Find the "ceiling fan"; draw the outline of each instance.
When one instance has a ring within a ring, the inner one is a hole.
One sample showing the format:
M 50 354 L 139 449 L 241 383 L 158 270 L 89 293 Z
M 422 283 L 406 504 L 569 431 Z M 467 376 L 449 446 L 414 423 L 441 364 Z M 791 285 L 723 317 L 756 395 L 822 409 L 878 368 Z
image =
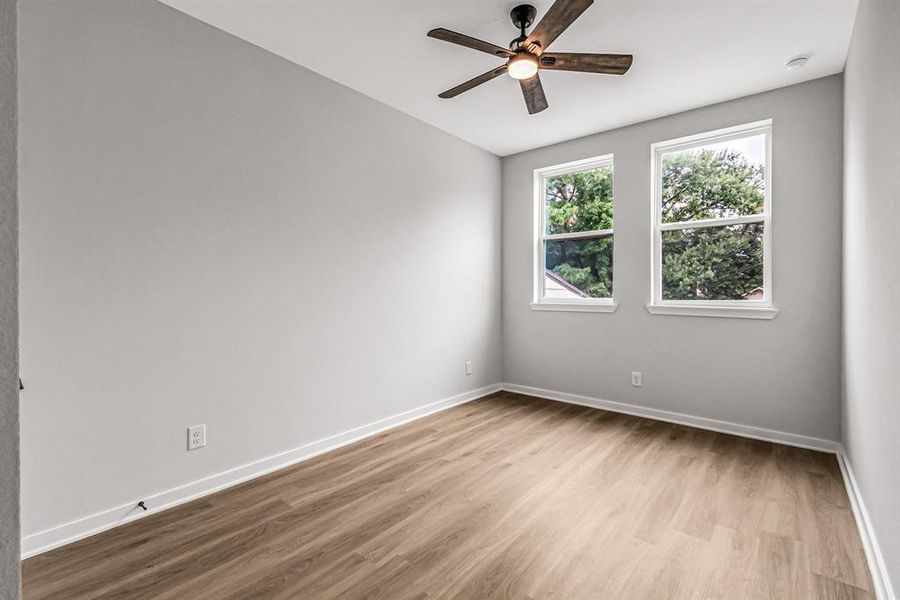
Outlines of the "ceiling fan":
M 534 21 L 536 10 L 534 6 L 523 4 L 511 9 L 510 16 L 513 23 L 520 31 L 520 36 L 511 41 L 508 49 L 442 28 L 432 29 L 427 35 L 433 38 L 453 43 L 508 59 L 505 64 L 439 94 L 440 98 L 451 98 L 506 73 L 515 79 L 519 80 L 529 114 L 535 114 L 549 107 L 538 73 L 539 69 L 546 69 L 622 75 L 628 71 L 632 63 L 632 54 L 557 53 L 545 52 L 550 44 L 564 31 L 592 4 L 594 0 L 556 0 L 530 34 L 526 35 L 526 30 Z

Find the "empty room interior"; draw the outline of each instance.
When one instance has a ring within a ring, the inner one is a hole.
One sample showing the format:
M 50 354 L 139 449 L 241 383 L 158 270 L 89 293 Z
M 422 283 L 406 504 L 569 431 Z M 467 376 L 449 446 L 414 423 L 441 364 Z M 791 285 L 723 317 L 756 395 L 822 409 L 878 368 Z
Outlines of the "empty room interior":
M 0 599 L 260 599 L 897 600 L 900 589 L 900 0 L 293 0 L 0 0 Z

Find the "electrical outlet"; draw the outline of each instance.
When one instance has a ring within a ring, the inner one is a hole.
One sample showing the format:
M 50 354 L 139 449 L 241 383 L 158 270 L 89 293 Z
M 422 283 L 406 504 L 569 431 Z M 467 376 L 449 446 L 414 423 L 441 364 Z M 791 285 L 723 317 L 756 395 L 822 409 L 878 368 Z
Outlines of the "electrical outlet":
M 642 387 L 642 373 L 637 371 L 631 371 L 631 385 L 634 387 Z
M 206 432 L 206 427 L 205 423 L 200 425 L 192 426 L 188 426 L 188 450 L 194 450 L 206 446 L 207 441 Z
M 472 362 L 473 361 L 466 361 L 465 366 L 465 372 L 467 376 L 471 375 L 473 371 Z

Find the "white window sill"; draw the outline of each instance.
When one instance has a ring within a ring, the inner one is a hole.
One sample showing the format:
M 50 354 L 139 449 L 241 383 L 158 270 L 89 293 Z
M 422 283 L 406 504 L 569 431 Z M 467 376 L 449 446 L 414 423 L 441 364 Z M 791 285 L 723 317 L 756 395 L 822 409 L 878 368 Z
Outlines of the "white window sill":
M 617 305 L 612 299 L 599 301 L 563 302 L 541 301 L 531 303 L 532 310 L 547 311 L 578 312 L 589 312 L 612 313 L 617 309 Z
M 775 306 L 726 306 L 679 304 L 648 304 L 647 309 L 651 314 L 664 315 L 733 318 L 760 319 L 773 320 L 779 311 Z

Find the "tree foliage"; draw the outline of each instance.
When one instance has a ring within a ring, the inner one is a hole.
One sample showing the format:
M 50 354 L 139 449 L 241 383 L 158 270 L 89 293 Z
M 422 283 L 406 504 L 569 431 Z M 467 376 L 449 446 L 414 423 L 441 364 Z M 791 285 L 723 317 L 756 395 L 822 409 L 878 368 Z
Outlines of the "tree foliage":
M 546 183 L 547 214 L 546 219 L 548 234 L 567 233 L 609 229 L 613 228 L 613 212 L 612 169 L 607 166 L 590 170 L 568 174 L 548 179 Z
M 731 226 L 682 229 L 662 232 L 662 262 L 663 295 L 664 299 L 739 299 L 747 297 L 763 285 L 763 226 L 760 222 Z M 667 223 L 758 214 L 764 210 L 765 176 L 763 166 L 749 161 L 740 153 L 731 151 L 693 150 L 665 155 L 662 166 L 662 220 Z M 548 234 L 613 229 L 612 168 L 602 167 L 548 179 L 546 183 L 546 221 Z M 591 297 L 610 297 L 612 293 L 613 236 L 546 242 L 545 267 Z
M 732 226 L 665 231 L 662 237 L 662 288 L 663 298 L 669 300 L 737 300 L 748 296 L 763 285 L 763 227 L 761 223 Z
M 728 150 L 717 152 L 709 150 L 674 152 L 664 157 L 662 167 L 662 220 L 667 223 L 755 214 L 763 211 L 765 178 L 763 166 L 748 161 L 743 154 Z
M 613 229 L 612 170 L 608 166 L 547 179 L 546 185 L 546 213 L 547 233 L 551 234 Z M 612 293 L 612 236 L 580 239 L 547 241 L 545 266 L 590 297 L 610 297 Z
M 665 231 L 662 236 L 662 291 L 664 299 L 679 300 L 709 299 L 714 300 L 732 300 L 744 298 L 763 286 L 763 225 L 758 223 L 731 226 L 699 228 Z M 674 153 L 664 157 L 662 168 L 662 216 L 665 223 L 715 218 L 723 218 L 761 213 L 764 208 L 764 166 L 747 161 L 743 154 L 727 150 L 717 152 L 703 150 Z

